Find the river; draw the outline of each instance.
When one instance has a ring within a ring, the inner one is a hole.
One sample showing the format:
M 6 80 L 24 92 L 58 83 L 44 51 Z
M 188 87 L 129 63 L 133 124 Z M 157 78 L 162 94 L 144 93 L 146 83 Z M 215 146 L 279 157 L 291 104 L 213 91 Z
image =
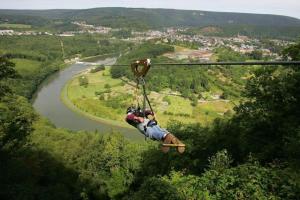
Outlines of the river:
M 74 76 L 84 70 L 90 67 L 88 64 L 72 64 L 71 66 L 48 77 L 40 86 L 33 98 L 33 106 L 39 114 L 49 119 L 55 126 L 60 128 L 64 128 L 76 131 L 80 131 L 84 130 L 89 131 L 93 131 L 97 130 L 101 133 L 111 133 L 112 131 L 116 131 L 121 133 L 127 138 L 133 140 L 142 140 L 143 136 L 135 129 L 127 128 L 111 125 L 107 123 L 103 122 L 95 121 L 77 113 L 69 109 L 61 100 L 61 91 L 67 82 Z M 116 62 L 116 58 L 107 58 L 103 60 L 97 61 L 97 63 L 106 65 L 110 65 Z

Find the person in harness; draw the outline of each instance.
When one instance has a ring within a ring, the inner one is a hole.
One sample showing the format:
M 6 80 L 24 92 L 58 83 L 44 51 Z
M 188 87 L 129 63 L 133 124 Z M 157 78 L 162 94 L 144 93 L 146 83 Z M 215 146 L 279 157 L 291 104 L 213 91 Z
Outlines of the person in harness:
M 131 106 L 127 108 L 126 113 L 127 114 L 125 119 L 127 123 L 138 129 L 142 134 L 149 138 L 153 140 L 161 141 L 163 142 L 162 149 L 165 153 L 169 151 L 170 147 L 176 147 L 179 153 L 183 153 L 185 149 L 185 145 L 172 134 L 167 131 L 159 126 L 154 113 L 149 99 L 147 96 L 145 84 L 146 83 L 144 78 L 149 70 L 151 64 L 150 59 L 144 59 L 142 60 L 138 60 L 131 64 L 131 68 L 133 73 L 136 78 L 137 85 L 136 88 L 136 92 L 138 91 L 140 85 L 142 86 L 143 96 L 143 108 L 140 110 L 137 92 L 136 96 L 137 106 Z M 150 108 L 150 110 L 146 109 L 146 102 Z M 143 65 L 142 69 L 138 69 L 140 65 Z
M 126 119 L 125 119 L 127 123 L 138 129 L 142 134 L 149 138 L 153 140 L 164 141 L 169 133 L 166 129 L 162 129 L 154 118 L 154 114 L 153 112 L 149 110 L 145 110 L 145 117 L 143 117 L 143 112 L 139 109 L 132 106 L 127 109 L 126 113 L 127 113 Z

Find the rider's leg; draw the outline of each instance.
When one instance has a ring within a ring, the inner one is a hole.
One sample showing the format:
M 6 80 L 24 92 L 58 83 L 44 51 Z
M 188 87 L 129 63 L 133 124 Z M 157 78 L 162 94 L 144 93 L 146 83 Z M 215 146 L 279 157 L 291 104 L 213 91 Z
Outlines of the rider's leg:
M 153 125 L 155 126 L 147 127 L 146 134 L 149 138 L 157 140 L 162 140 L 168 133 L 168 131 L 159 127 L 158 125 Z

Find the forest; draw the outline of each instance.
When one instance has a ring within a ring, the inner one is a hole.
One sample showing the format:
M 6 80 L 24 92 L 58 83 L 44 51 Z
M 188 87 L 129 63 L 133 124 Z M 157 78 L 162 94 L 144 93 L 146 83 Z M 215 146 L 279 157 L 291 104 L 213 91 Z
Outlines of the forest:
M 234 108 L 235 113 L 231 118 L 217 119 L 208 127 L 201 124 L 184 124 L 173 121 L 169 122 L 168 129 L 187 145 L 185 154 L 181 155 L 173 151 L 165 155 L 160 151 L 156 142 L 152 141 L 137 143 L 125 139 L 121 134 L 113 132 L 102 135 L 97 132 L 74 132 L 57 128 L 34 111 L 29 101 L 32 83 L 25 83 L 32 80 L 41 80 L 41 70 L 31 74 L 25 80 L 26 71 L 18 69 L 18 59 L 26 59 L 43 64 L 42 70 L 47 74 L 58 68 L 46 63 L 62 62 L 59 42 L 53 38 L 47 44 L 37 41 L 34 47 L 29 45 L 26 41 L 20 40 L 18 48 L 10 46 L 10 38 L 0 39 L 1 47 L 6 45 L 1 51 L 0 66 L 0 199 L 201 199 L 300 199 L 300 125 L 300 73 L 299 66 L 282 67 L 278 66 L 268 66 L 250 70 L 251 76 L 237 92 L 230 95 L 241 95 L 244 100 Z M 184 79 L 175 79 L 173 83 L 166 75 L 171 69 L 166 68 L 163 72 L 153 68 L 152 77 L 158 76 L 159 80 L 147 80 L 153 83 L 152 89 L 159 91 L 163 86 L 183 88 L 192 93 L 196 92 L 196 84 L 203 91 L 212 84 L 211 76 L 206 76 L 206 70 L 196 70 L 195 75 L 203 77 L 200 81 L 186 67 L 175 71 L 175 77 L 185 74 Z M 76 53 L 85 55 L 109 53 L 111 48 L 124 47 L 116 42 L 100 51 L 97 47 L 86 49 L 82 41 L 87 39 L 76 38 L 66 42 L 66 55 L 70 56 Z M 160 45 L 159 51 L 148 43 L 147 46 L 131 47 L 133 51 L 120 58 L 118 62 L 125 62 L 150 53 L 155 56 L 173 50 L 170 46 Z M 283 55 L 294 60 L 300 60 L 300 42 L 282 51 Z M 116 68 L 112 75 L 117 78 L 122 75 L 129 76 L 126 70 L 121 71 Z M 232 73 L 234 78 L 236 73 L 240 73 L 238 68 L 228 68 L 224 73 Z M 154 61 L 169 61 L 157 56 Z M 79 49 L 74 49 L 75 42 Z

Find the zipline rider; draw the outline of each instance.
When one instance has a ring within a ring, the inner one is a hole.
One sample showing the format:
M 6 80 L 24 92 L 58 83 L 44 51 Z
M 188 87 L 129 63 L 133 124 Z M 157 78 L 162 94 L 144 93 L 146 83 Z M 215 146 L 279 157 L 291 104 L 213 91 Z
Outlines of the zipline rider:
M 146 92 L 145 82 L 144 78 L 149 70 L 151 65 L 150 59 L 140 60 L 132 63 L 131 68 L 136 78 L 137 83 L 136 92 L 139 88 L 139 84 L 143 85 L 142 86 L 143 92 L 143 107 L 141 110 L 138 99 L 136 96 L 137 105 L 128 107 L 126 113 L 127 115 L 125 119 L 127 123 L 133 126 L 139 130 L 144 136 L 153 140 L 161 141 L 163 142 L 162 149 L 165 153 L 169 151 L 170 147 L 176 147 L 179 153 L 183 153 L 185 149 L 185 145 L 172 134 L 167 131 L 159 126 L 154 113 Z M 142 69 L 138 69 L 139 65 L 141 65 L 144 67 Z M 146 108 L 146 103 L 148 103 L 150 110 Z M 136 95 L 137 96 L 137 92 Z

